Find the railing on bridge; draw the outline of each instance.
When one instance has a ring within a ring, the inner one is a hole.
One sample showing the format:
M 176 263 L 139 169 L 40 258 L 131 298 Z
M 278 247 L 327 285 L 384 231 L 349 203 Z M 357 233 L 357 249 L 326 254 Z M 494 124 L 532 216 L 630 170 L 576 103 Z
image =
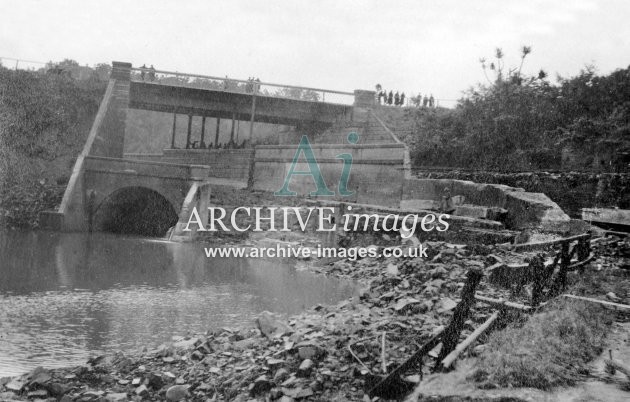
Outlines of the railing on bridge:
M 183 73 L 145 68 L 133 67 L 130 80 L 138 82 L 147 82 L 167 85 L 216 90 L 235 93 L 254 94 L 266 96 L 337 104 L 352 105 L 354 101 L 354 92 L 349 92 L 271 83 L 254 80 L 246 80 L 222 77 Z

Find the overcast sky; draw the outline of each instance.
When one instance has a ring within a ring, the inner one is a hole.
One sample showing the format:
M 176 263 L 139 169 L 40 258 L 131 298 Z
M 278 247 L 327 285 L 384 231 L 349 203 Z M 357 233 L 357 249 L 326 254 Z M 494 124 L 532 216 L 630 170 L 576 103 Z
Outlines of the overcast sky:
M 433 93 L 437 99 L 455 99 L 468 87 L 485 79 L 479 64 L 479 57 L 492 57 L 495 47 L 501 47 L 507 55 L 507 65 L 517 65 L 521 46 L 528 45 L 534 49 L 523 70 L 536 73 L 541 67 L 552 74 L 574 75 L 586 64 L 595 64 L 601 74 L 630 65 L 630 0 L 449 1 L 439 0 L 422 1 L 346 0 L 319 1 L 275 0 L 244 1 L 178 1 L 156 0 L 145 1 L 87 0 L 68 1 L 0 0 L 0 56 L 39 61 L 74 59 L 83 65 L 116 60 L 131 62 L 135 66 L 152 64 L 158 69 L 240 78 L 257 77 L 264 81 L 342 90 L 371 89 L 379 82 L 387 89 L 401 90 L 407 93 Z

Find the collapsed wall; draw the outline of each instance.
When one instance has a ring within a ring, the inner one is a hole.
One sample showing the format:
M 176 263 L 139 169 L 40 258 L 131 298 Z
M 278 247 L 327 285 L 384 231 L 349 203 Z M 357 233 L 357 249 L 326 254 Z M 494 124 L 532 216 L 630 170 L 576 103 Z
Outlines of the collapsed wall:
M 524 189 L 495 184 L 486 184 L 460 180 L 436 179 L 424 179 L 410 178 L 405 181 L 404 190 L 401 203 L 406 209 L 413 208 L 434 210 L 439 209 L 446 192 L 455 200 L 453 214 L 457 216 L 467 216 L 480 219 L 499 220 L 508 228 L 517 230 L 537 227 L 542 230 L 562 233 L 570 230 L 571 224 L 571 219 L 557 204 L 544 194 L 527 192 Z

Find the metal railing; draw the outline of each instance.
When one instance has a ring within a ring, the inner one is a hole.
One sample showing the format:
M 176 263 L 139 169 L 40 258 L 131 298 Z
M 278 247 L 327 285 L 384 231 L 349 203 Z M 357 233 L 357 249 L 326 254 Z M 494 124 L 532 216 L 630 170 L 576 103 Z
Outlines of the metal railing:
M 131 80 L 137 82 L 146 82 L 158 84 L 204 89 L 218 90 L 227 92 L 248 94 L 282 98 L 295 99 L 317 102 L 323 102 L 337 104 L 350 105 L 354 104 L 354 93 L 317 88 L 262 82 L 258 80 L 247 80 L 205 75 L 193 74 L 159 70 L 149 68 L 135 67 L 132 69 Z
M 10 69 L 21 70 L 34 71 L 45 68 L 52 63 L 49 63 L 38 61 L 20 59 L 2 56 L 0 59 L 0 65 L 6 68 Z

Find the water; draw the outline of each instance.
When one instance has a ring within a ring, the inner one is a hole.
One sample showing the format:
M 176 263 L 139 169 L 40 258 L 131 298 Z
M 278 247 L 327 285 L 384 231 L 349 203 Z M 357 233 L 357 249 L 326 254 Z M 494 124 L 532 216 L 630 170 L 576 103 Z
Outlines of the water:
M 60 367 L 85 363 L 87 357 L 115 350 L 136 350 L 145 346 L 156 346 L 176 335 L 184 335 L 189 332 L 202 332 L 213 328 L 251 326 L 257 313 L 264 310 L 293 314 L 318 303 L 335 303 L 352 295 L 355 286 L 351 282 L 335 280 L 294 269 L 292 261 L 254 259 L 207 259 L 202 244 L 183 244 L 106 234 L 71 234 L 48 232 L 0 231 L 0 376 L 21 374 L 37 366 Z

